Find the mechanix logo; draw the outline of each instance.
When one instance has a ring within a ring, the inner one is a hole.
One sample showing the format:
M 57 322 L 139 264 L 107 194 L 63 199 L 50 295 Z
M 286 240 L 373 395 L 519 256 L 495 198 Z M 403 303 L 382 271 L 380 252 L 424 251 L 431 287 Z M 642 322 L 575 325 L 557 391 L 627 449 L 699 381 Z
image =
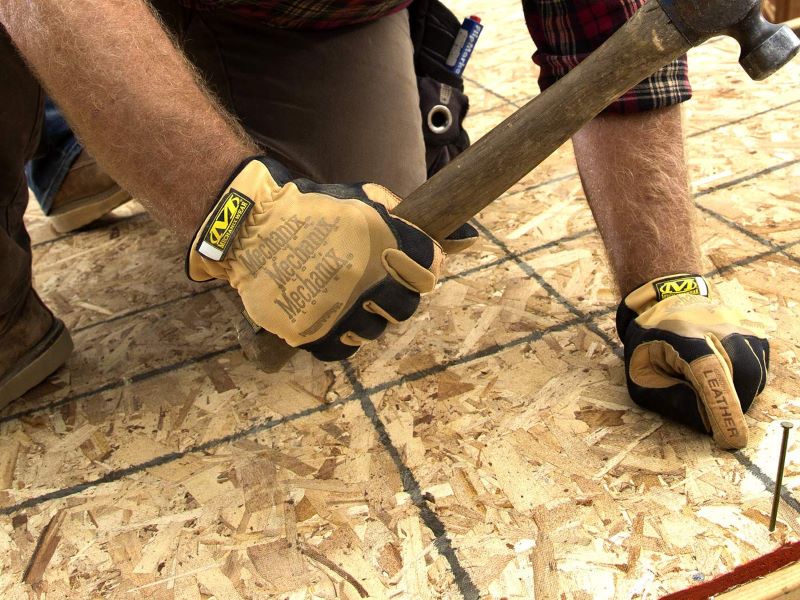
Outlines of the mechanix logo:
M 267 272 L 277 281 L 284 277 L 292 277 L 294 285 L 292 289 L 287 289 L 282 285 L 282 297 L 274 299 L 274 303 L 294 322 L 298 315 L 304 313 L 308 306 L 316 303 L 317 297 L 326 292 L 328 284 L 339 276 L 341 271 L 351 266 L 350 260 L 351 255 L 344 257 L 337 254 L 337 250 L 333 248 L 326 252 L 316 264 L 305 276 L 301 276 L 293 271 L 289 274 L 276 272 L 270 272 L 267 267 Z
M 704 279 L 696 276 L 687 276 L 685 277 L 680 277 L 659 281 L 653 284 L 655 288 L 658 302 L 659 301 L 669 297 L 686 294 L 691 295 L 695 295 L 708 296 L 708 288 Z
M 236 233 L 254 204 L 252 200 L 232 188 L 219 204 L 217 210 L 207 226 L 198 249 L 199 253 L 208 258 L 215 261 L 221 261 L 225 256 Z
M 248 270 L 251 276 L 268 278 L 277 288 L 273 303 L 293 323 L 307 315 L 312 306 L 316 306 L 319 298 L 330 292 L 330 285 L 340 280 L 341 275 L 353 266 L 353 254 L 331 245 L 330 239 L 339 229 L 340 217 L 320 216 L 316 218 L 291 215 L 277 221 L 269 232 L 260 232 L 249 240 L 247 248 L 237 254 L 237 258 Z M 331 306 L 301 333 L 302 338 L 312 335 L 339 313 L 342 304 L 338 302 Z
M 336 230 L 338 219 L 329 224 L 324 217 L 319 219 L 313 227 L 309 227 L 310 218 L 302 219 L 292 215 L 268 234 L 258 234 L 258 243 L 241 254 L 239 258 L 254 278 L 262 268 L 266 268 L 268 274 L 282 290 L 296 270 L 303 270 L 304 265 L 312 258 L 325 243 L 332 232 Z M 305 237 L 298 243 L 292 244 L 304 229 L 306 230 Z M 274 263 L 272 269 L 266 266 L 270 260 Z M 277 256 L 282 253 L 280 260 Z

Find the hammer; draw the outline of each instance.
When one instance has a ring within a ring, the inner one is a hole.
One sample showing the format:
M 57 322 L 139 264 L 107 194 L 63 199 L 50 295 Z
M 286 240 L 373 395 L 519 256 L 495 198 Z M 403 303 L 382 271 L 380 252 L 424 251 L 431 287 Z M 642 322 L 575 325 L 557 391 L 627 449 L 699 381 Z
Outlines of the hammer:
M 417 189 L 393 210 L 393 214 L 415 224 L 433 238 L 441 240 L 477 214 L 532 170 L 623 93 L 668 63 L 715 35 L 726 34 L 736 39 L 741 47 L 740 63 L 753 80 L 762 80 L 778 70 L 798 53 L 800 41 L 790 28 L 769 23 L 761 15 L 761 0 L 649 0 L 633 17 L 600 47 L 564 77 L 510 116 Z M 240 344 L 246 356 L 267 372 L 277 372 L 296 351 L 281 339 L 257 326 L 244 316 L 237 326 Z

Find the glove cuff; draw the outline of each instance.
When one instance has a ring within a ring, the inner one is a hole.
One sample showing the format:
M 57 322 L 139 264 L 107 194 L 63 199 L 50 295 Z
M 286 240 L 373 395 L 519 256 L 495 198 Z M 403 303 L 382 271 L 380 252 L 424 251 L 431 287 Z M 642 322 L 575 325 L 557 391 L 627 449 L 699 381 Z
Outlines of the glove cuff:
M 225 269 L 221 266 L 236 238 L 237 233 L 246 220 L 253 207 L 258 203 L 270 200 L 272 195 L 280 186 L 283 180 L 289 180 L 289 173 L 282 165 L 264 156 L 254 156 L 246 159 L 236 168 L 218 194 L 218 199 L 195 234 L 188 250 L 185 262 L 186 276 L 193 281 L 203 282 L 216 278 L 225 278 Z
M 640 315 L 660 301 L 673 296 L 688 294 L 709 297 L 709 285 L 702 276 L 694 274 L 676 274 L 654 279 L 640 286 L 626 296 L 619 305 L 616 316 L 616 324 L 618 336 L 622 339 L 629 324 Z

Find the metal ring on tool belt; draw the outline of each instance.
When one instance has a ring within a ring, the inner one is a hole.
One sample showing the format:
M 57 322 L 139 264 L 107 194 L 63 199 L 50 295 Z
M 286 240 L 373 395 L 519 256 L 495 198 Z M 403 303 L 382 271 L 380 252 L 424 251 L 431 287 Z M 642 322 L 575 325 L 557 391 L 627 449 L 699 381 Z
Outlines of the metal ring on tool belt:
M 427 116 L 427 123 L 430 130 L 435 134 L 442 134 L 448 131 L 451 127 L 453 123 L 453 117 L 452 113 L 448 107 L 440 104 L 433 107 L 429 112 Z

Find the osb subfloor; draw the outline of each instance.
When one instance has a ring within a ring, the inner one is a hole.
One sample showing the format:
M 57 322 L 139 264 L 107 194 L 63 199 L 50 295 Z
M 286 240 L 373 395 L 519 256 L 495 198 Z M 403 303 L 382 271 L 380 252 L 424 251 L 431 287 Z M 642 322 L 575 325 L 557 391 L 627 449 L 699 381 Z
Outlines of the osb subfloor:
M 412 321 L 396 328 L 348 364 L 320 364 L 300 355 L 279 375 L 263 375 L 240 356 L 230 326 L 232 294 L 220 285 L 193 285 L 182 276 L 183 248 L 133 203 L 99 227 L 74 235 L 56 236 L 36 210 L 30 209 L 37 287 L 73 332 L 77 350 L 65 370 L 0 414 L 0 596 L 4 598 L 256 598 L 653 598 L 716 575 L 777 547 L 800 532 L 800 445 L 791 442 L 778 530 L 770 535 L 767 524 L 782 419 L 800 420 L 797 392 L 800 375 L 800 186 L 800 61 L 763 83 L 751 83 L 735 63 L 739 52 L 731 40 L 714 40 L 691 54 L 695 99 L 686 106 L 689 152 L 707 274 L 732 303 L 761 319 L 773 340 L 770 385 L 749 413 L 751 447 L 736 453 L 718 451 L 710 440 L 634 407 L 626 394 L 613 317 L 616 301 L 597 233 L 585 202 L 568 144 L 478 218 L 484 236 L 475 249 L 449 261 L 449 275 Z M 488 28 L 467 74 L 474 112 L 467 123 L 475 139 L 535 93 L 535 72 L 518 0 L 449 1 L 460 14 L 480 13 Z

